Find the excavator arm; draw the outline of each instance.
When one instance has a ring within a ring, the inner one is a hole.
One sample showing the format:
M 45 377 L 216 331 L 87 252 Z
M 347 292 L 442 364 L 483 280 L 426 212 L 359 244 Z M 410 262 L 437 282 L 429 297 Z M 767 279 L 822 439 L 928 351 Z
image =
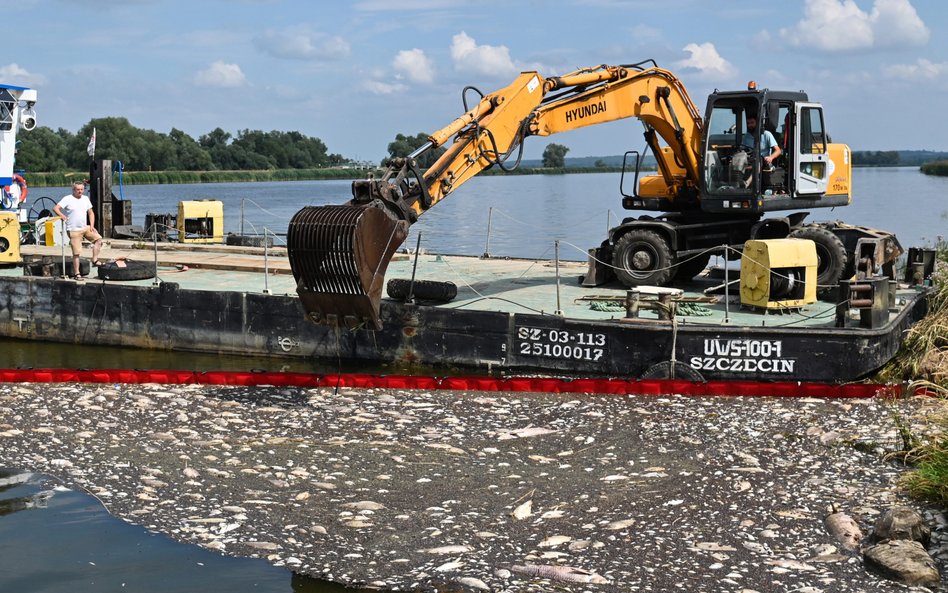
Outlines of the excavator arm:
M 524 139 L 529 136 L 544 136 L 635 116 L 642 121 L 666 185 L 668 200 L 693 199 L 697 195 L 702 119 L 682 84 L 673 74 L 654 65 L 603 66 L 545 79 L 536 72 L 523 72 L 510 85 L 480 98 L 477 104 L 447 126 L 429 135 L 427 143 L 408 157 L 394 159 L 381 177 L 352 182 L 352 200 L 341 206 L 304 207 L 290 221 L 287 240 L 289 257 L 303 307 L 312 321 L 333 325 L 381 327 L 379 316 L 381 293 L 388 263 L 418 217 L 482 170 L 495 166 L 512 169 L 505 163 L 517 152 L 515 164 L 519 163 Z M 445 146 L 442 156 L 422 173 L 415 160 L 426 151 Z M 669 150 L 661 150 L 657 136 L 666 142 Z

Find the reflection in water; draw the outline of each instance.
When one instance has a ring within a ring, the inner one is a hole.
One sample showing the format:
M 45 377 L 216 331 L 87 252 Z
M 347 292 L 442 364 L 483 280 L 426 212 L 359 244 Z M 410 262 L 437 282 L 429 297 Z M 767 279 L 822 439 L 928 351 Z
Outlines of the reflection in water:
M 85 494 L 54 486 L 55 482 L 48 476 L 18 470 L 0 469 L 0 583 L 2 591 L 44 593 L 97 593 L 103 591 L 134 591 L 138 593 L 190 593 L 196 591 L 329 593 L 358 592 L 293 573 L 258 559 L 224 557 L 193 545 L 182 544 L 110 516 L 97 500 Z
M 29 472 L 18 472 L 0 469 L 0 516 L 34 508 L 46 508 L 49 498 L 53 496 L 53 491 L 41 491 L 30 496 L 12 497 L 3 495 L 5 492 L 26 483 L 35 475 Z

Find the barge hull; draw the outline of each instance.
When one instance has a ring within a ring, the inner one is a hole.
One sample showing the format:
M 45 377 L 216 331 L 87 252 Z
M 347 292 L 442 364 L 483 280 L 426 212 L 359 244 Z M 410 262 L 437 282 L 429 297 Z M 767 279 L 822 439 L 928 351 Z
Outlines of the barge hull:
M 885 364 L 896 353 L 906 330 L 927 312 L 925 291 L 919 291 L 879 329 L 817 327 L 798 328 L 649 321 L 585 320 L 554 316 L 382 302 L 383 329 L 340 330 L 307 322 L 297 296 L 186 289 L 171 281 L 152 286 L 94 282 L 78 283 L 63 279 L 0 276 L 0 294 L 5 295 L 0 315 L 0 333 L 3 337 L 93 345 L 105 345 L 237 355 L 382 362 L 408 366 L 413 364 L 555 374 L 631 378 L 666 378 L 674 368 L 676 377 L 697 380 L 743 380 L 848 382 L 865 376 Z

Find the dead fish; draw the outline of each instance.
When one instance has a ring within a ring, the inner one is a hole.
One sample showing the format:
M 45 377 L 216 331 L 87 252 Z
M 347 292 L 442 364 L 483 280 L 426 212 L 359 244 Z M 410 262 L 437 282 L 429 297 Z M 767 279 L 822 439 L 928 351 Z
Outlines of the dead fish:
M 511 514 L 515 520 L 522 520 L 532 515 L 532 499 L 528 500 L 515 508 Z
M 595 573 L 584 569 L 574 567 L 555 565 L 539 565 L 527 564 L 525 565 L 512 565 L 510 568 L 511 571 L 531 577 L 548 579 L 557 581 L 577 583 L 608 584 L 610 581 Z
M 524 428 L 500 433 L 497 437 L 498 441 L 508 440 L 518 438 L 524 438 L 549 434 L 557 432 L 557 431 L 539 427 L 527 427 Z
M 555 547 L 571 541 L 572 541 L 572 537 L 567 536 L 556 535 L 546 538 L 537 545 L 542 548 L 545 547 Z
M 464 577 L 456 580 L 458 583 L 465 586 L 476 590 L 489 591 L 490 589 L 488 585 L 481 580 L 473 577 Z
M 342 505 L 344 507 L 362 511 L 367 510 L 373 511 L 380 510 L 385 508 L 385 506 L 379 503 L 372 501 L 365 500 L 351 503 L 347 503 Z
M 606 525 L 605 529 L 610 530 L 620 530 L 625 529 L 635 524 L 636 520 L 634 519 L 628 519 L 622 520 L 614 521 Z
M 421 552 L 432 554 L 449 554 L 462 553 L 472 551 L 472 547 L 465 545 L 447 545 L 438 547 L 419 550 Z
M 859 527 L 853 519 L 845 513 L 839 512 L 834 512 L 826 516 L 824 522 L 830 534 L 846 549 L 852 551 L 858 549 L 863 536 Z
M 439 566 L 434 569 L 435 571 L 440 572 L 447 572 L 456 570 L 462 567 L 466 564 L 460 561 L 450 561 Z
M 767 560 L 765 563 L 779 568 L 791 570 L 808 571 L 816 570 L 815 566 L 791 559 L 777 559 L 775 560 Z
M 738 550 L 731 546 L 722 544 L 717 542 L 697 542 L 690 550 L 718 552 L 733 552 Z

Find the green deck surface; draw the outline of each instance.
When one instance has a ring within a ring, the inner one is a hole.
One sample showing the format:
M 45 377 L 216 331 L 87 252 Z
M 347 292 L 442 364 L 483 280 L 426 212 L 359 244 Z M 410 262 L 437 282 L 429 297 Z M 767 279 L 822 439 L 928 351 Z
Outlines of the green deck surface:
M 458 286 L 458 297 L 441 308 L 551 314 L 559 310 L 566 317 L 580 319 L 617 319 L 626 317 L 624 311 L 596 311 L 582 298 L 613 299 L 615 304 L 624 302 L 627 290 L 616 282 L 593 288 L 583 288 L 578 280 L 586 272 L 587 264 L 579 262 L 560 262 L 558 284 L 555 263 L 551 261 L 422 254 L 418 257 L 416 278 L 420 280 L 451 281 Z M 267 288 L 271 294 L 295 295 L 295 285 L 284 247 L 268 250 L 266 257 L 262 248 L 183 244 L 159 244 L 157 255 L 159 281 L 176 283 L 183 289 L 261 293 Z M 713 304 L 700 303 L 714 313 L 710 316 L 678 316 L 679 323 L 765 327 L 833 327 L 835 318 L 835 305 L 827 302 L 816 302 L 796 312 L 768 313 L 742 308 L 737 297 L 738 287 L 733 284 L 728 311 L 720 295 Z M 151 245 L 138 249 L 131 241 L 113 241 L 102 250 L 101 259 L 108 261 L 123 257 L 144 262 L 154 261 L 156 256 Z M 412 277 L 413 257 L 398 253 L 389 266 L 386 279 Z M 22 257 L 29 259 L 41 256 L 60 258 L 63 250 L 58 246 L 21 246 Z M 703 289 L 724 282 L 707 280 L 688 287 L 684 296 L 701 297 Z M 9 267 L 0 271 L 2 275 L 23 275 L 22 267 Z M 121 283 L 148 286 L 155 284 L 155 278 Z M 94 268 L 85 283 L 101 283 Z M 908 299 L 915 295 L 915 290 L 899 290 L 899 296 Z M 644 311 L 639 316 L 644 319 L 656 319 L 655 313 Z

